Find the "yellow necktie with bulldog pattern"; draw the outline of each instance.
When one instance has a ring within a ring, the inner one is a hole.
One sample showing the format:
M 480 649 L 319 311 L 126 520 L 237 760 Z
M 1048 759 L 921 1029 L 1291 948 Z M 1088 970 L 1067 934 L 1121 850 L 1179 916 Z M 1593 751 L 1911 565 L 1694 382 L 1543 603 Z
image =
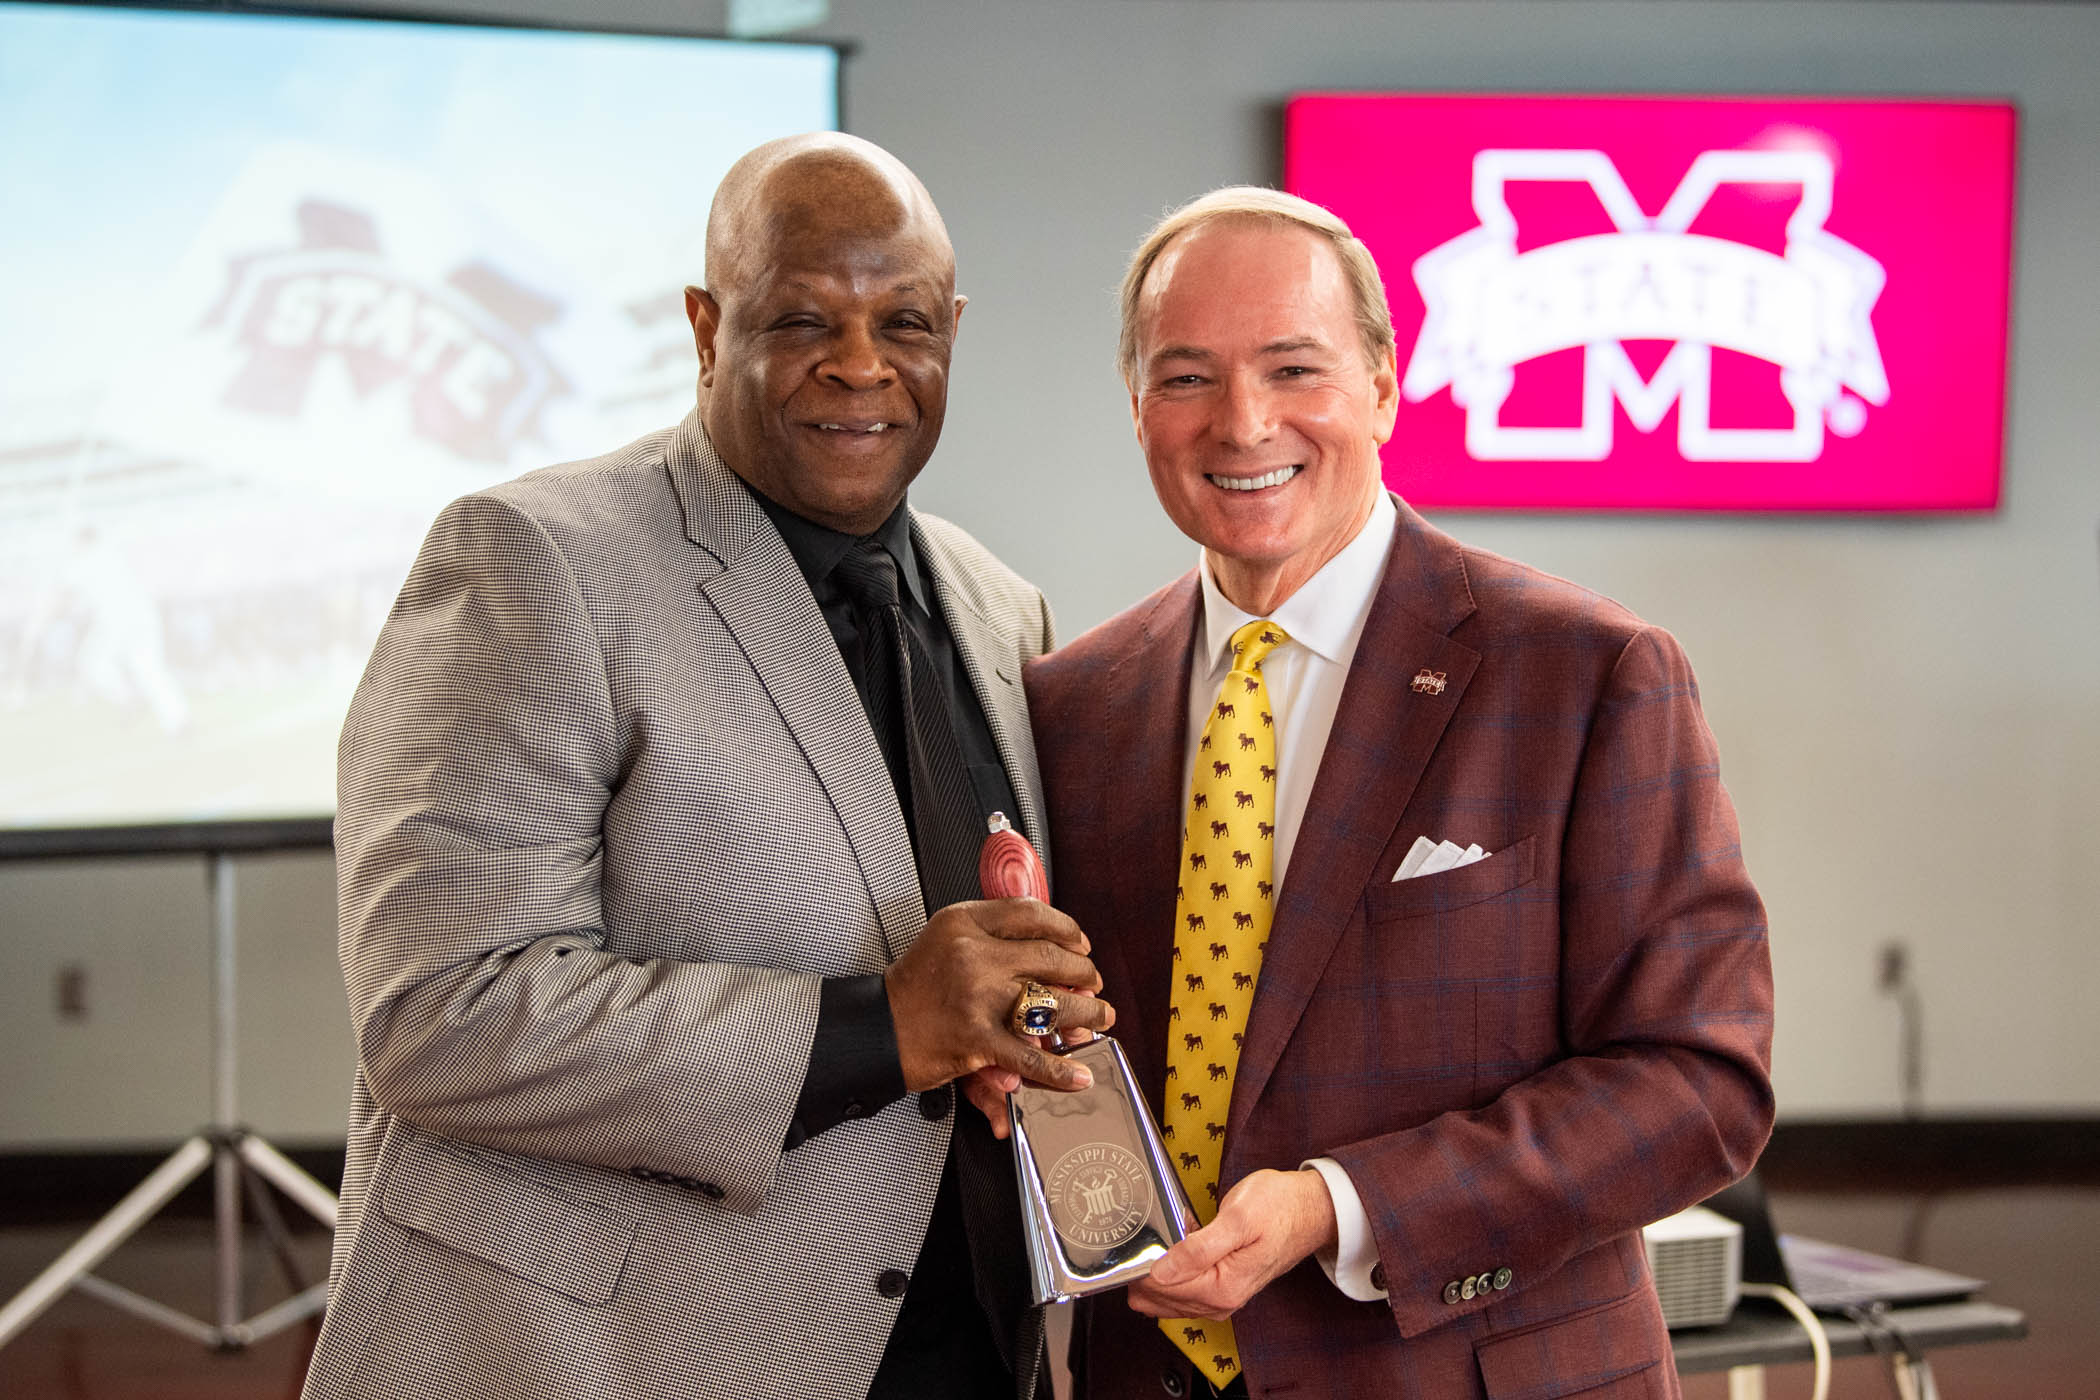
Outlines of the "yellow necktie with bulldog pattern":
M 1260 666 L 1265 657 L 1289 638 L 1275 623 L 1257 619 L 1233 633 L 1234 663 L 1204 724 L 1196 758 L 1184 833 L 1176 904 L 1163 1133 L 1197 1217 L 1207 1225 L 1216 1215 L 1225 1125 L 1244 1032 L 1272 920 L 1276 761 L 1275 724 Z M 1238 1351 L 1231 1323 L 1199 1319 L 1161 1319 L 1162 1330 L 1215 1386 L 1224 1387 L 1239 1371 Z

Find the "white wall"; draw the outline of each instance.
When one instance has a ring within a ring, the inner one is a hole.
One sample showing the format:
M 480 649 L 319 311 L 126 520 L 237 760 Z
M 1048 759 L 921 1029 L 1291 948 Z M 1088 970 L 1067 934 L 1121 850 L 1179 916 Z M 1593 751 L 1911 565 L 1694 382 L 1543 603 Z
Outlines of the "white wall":
M 1112 367 L 1113 291 L 1126 251 L 1164 208 L 1216 184 L 1278 177 L 1281 101 L 1302 89 L 1752 92 L 2012 97 L 2023 113 L 2006 503 L 1994 517 L 1950 519 L 1642 519 L 1439 515 L 1455 533 L 1606 591 L 1681 636 L 1698 666 L 1754 873 L 1769 902 L 1780 990 L 1777 1077 L 1784 1115 L 1886 1114 L 1898 1105 L 1895 1007 L 1874 988 L 1876 949 L 1893 938 L 1910 944 L 1926 1011 L 1926 1107 L 1936 1112 L 2100 1110 L 2100 1025 L 2081 997 L 2100 975 L 2100 586 L 2100 484 L 2087 445 L 2100 440 L 2100 244 L 2100 10 L 2078 5 L 1533 0 L 1060 0 L 837 0 L 824 36 L 850 40 L 846 124 L 897 151 L 923 175 L 950 223 L 969 295 L 946 438 L 914 499 L 964 522 L 1048 592 L 1070 634 L 1180 571 L 1194 555 L 1153 506 Z M 204 878 L 194 863 L 152 861 L 0 867 L 0 1053 L 13 1068 L 0 1101 L 0 1145 L 157 1139 L 181 1132 L 207 1109 Z M 333 958 L 331 871 L 325 857 L 282 857 L 243 864 L 245 1112 L 264 1131 L 292 1140 L 338 1134 L 351 1057 Z M 458 12 L 713 28 L 722 5 L 671 0 L 516 0 Z M 67 957 L 90 962 L 91 1020 L 59 1027 L 51 1016 L 53 966 Z
M 205 862 L 199 857 L 0 864 L 0 1063 L 0 1151 L 79 1145 L 146 1146 L 179 1139 L 211 1116 L 212 907 Z M 341 1142 L 355 1057 L 335 958 L 333 865 L 326 854 L 282 854 L 239 859 L 234 878 L 240 998 L 237 1002 L 239 1117 L 282 1145 Z M 70 963 L 85 969 L 84 1019 L 60 1020 L 55 1013 L 58 970 Z

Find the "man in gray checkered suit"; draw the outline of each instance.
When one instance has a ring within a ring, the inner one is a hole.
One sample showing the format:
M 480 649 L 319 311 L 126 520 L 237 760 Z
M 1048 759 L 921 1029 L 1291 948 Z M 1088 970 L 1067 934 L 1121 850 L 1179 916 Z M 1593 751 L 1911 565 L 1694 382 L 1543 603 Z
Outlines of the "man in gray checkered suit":
M 308 1397 L 420 1397 L 987 1396 L 1028 1389 L 1039 1375 L 1040 1345 L 1014 1342 L 1025 1286 L 1010 1163 L 976 1112 L 956 1113 L 952 1080 L 975 1071 L 1076 1089 L 1084 1073 L 1013 1034 L 1008 1014 L 1024 979 L 1098 990 L 1085 938 L 1070 920 L 1032 901 L 969 902 L 987 812 L 1005 810 L 1039 849 L 1046 840 L 1020 667 L 1052 645 L 1044 599 L 960 530 L 903 504 L 940 431 L 957 317 L 952 248 L 926 191 L 891 155 L 828 132 L 758 147 L 724 178 L 708 223 L 707 286 L 685 292 L 701 362 L 698 407 L 683 423 L 600 458 L 550 468 L 453 503 L 437 520 L 374 651 L 341 737 L 338 840 L 342 958 L 360 1051 L 330 1307 L 307 1381 Z M 1064 995 L 1064 1023 L 1104 1029 L 1114 1014 L 1097 999 Z

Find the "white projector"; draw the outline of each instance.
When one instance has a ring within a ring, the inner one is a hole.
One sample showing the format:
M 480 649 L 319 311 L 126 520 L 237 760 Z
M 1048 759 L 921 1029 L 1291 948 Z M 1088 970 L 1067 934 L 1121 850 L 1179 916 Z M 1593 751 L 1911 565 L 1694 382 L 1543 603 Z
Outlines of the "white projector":
M 1644 1244 L 1667 1326 L 1671 1329 L 1716 1325 L 1728 1321 L 1740 1295 L 1742 1230 L 1738 1224 L 1703 1206 L 1695 1206 L 1643 1228 Z

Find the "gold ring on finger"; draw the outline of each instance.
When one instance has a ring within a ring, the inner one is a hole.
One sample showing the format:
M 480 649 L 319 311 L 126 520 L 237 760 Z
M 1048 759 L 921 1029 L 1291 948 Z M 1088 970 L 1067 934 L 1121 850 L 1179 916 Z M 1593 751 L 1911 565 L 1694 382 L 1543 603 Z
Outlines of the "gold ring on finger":
M 1057 1027 L 1059 1004 L 1057 996 L 1038 981 L 1029 980 L 1024 982 L 1010 1016 L 1011 1027 L 1017 1036 L 1027 1037 L 1053 1034 Z

